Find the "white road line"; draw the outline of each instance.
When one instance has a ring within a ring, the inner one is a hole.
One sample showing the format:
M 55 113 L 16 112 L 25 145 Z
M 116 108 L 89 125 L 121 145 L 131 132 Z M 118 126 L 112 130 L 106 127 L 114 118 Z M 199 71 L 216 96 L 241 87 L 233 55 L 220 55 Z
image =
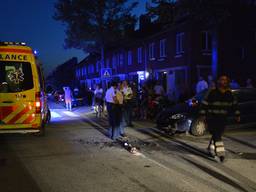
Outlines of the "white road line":
M 68 111 L 64 111 L 63 113 L 71 117 L 78 117 L 80 116 L 72 112 Z
M 61 115 L 53 111 L 51 111 L 51 117 L 54 118 L 58 118 L 63 117 Z

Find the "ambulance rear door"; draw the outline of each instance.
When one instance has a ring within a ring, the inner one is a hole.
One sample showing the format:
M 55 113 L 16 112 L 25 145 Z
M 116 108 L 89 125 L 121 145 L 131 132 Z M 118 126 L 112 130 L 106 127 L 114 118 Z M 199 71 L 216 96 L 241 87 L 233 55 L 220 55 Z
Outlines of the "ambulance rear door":
M 0 117 L 0 121 L 2 125 L 6 125 L 29 124 L 35 119 L 35 97 L 34 84 L 32 72 L 32 67 L 30 62 L 12 61 L 5 61 L 1 60 L 0 63 L 0 113 L 1 113 Z

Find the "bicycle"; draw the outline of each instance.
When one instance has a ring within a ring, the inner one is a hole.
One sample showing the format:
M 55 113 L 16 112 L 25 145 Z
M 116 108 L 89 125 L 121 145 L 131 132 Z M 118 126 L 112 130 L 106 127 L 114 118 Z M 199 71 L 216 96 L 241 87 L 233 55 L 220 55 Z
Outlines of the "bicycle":
M 94 107 L 95 113 L 97 118 L 101 118 L 104 110 L 103 105 L 102 103 L 98 102 L 96 102 Z

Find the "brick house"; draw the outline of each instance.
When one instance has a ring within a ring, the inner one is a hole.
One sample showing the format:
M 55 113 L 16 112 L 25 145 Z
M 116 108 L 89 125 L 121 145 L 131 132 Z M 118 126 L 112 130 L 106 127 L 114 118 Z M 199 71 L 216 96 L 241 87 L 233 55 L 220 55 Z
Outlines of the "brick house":
M 217 29 L 218 45 L 216 50 L 212 49 L 212 31 L 198 23 L 194 23 L 187 19 L 165 28 L 143 21 L 141 27 L 136 31 L 130 39 L 121 41 L 116 45 L 106 48 L 105 53 L 104 66 L 100 65 L 99 56 L 89 56 L 77 65 L 77 77 L 84 77 L 79 81 L 91 84 L 102 81 L 107 82 L 113 79 L 123 80 L 128 79 L 136 82 L 139 84 L 143 83 L 146 79 L 160 80 L 167 92 L 172 92 L 177 98 L 184 92 L 193 92 L 195 84 L 199 76 L 203 76 L 206 80 L 212 73 L 213 66 L 212 61 L 218 54 L 218 74 L 227 74 L 236 79 L 242 84 L 248 78 L 255 78 L 256 74 L 255 70 L 252 70 L 256 62 L 256 26 L 254 21 L 256 17 L 255 6 L 239 15 L 233 14 L 226 23 Z M 106 68 L 111 70 L 111 78 L 103 78 L 101 71 Z M 85 66 L 86 70 L 82 75 L 81 69 Z

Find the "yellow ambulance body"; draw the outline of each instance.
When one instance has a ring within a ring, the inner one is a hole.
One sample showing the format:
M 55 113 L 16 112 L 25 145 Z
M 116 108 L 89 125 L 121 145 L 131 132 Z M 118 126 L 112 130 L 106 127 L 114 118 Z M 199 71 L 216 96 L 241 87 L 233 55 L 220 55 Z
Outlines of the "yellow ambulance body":
M 4 42 L 0 44 L 0 133 L 36 133 L 44 134 L 44 126 L 50 116 L 47 104 L 46 95 L 44 89 L 44 82 L 41 70 L 37 63 L 36 57 L 32 49 L 23 43 L 16 43 Z

